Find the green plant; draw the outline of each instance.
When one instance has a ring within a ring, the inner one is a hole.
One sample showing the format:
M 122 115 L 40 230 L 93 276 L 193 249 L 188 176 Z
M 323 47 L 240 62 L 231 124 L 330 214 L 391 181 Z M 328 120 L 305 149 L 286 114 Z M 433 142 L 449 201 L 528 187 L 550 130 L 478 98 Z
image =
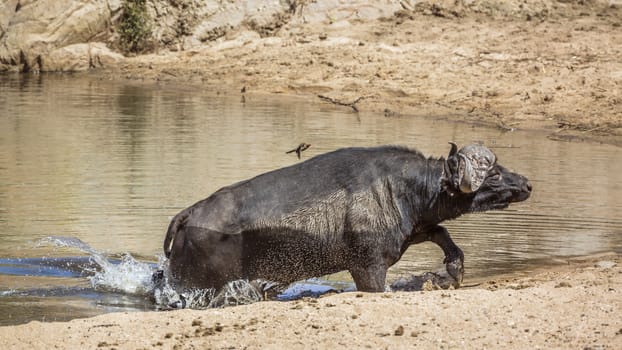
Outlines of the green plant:
M 120 42 L 121 48 L 127 52 L 131 52 L 138 53 L 143 52 L 149 47 L 149 39 L 151 35 L 151 20 L 147 12 L 146 0 L 125 0 L 123 3 L 122 14 L 120 18 L 119 32 L 120 36 Z

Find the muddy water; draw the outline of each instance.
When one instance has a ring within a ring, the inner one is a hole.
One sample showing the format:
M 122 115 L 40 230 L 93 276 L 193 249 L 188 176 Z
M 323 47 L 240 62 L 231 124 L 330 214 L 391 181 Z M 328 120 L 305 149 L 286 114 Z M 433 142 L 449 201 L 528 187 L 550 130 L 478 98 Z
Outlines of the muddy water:
M 494 150 L 502 164 L 529 177 L 534 188 L 532 198 L 503 211 L 465 216 L 446 225 L 466 256 L 467 279 L 530 268 L 559 257 L 622 249 L 622 156 L 617 148 L 598 144 L 554 142 L 539 133 L 511 132 L 447 122 L 439 118 L 391 117 L 352 111 L 313 100 L 219 92 L 217 88 L 180 86 L 164 83 L 147 85 L 68 76 L 42 75 L 31 78 L 0 76 L 0 268 L 0 325 L 37 320 L 62 320 L 112 311 L 154 309 L 149 296 L 130 287 L 149 274 L 131 269 L 156 266 L 165 230 L 172 215 L 221 187 L 268 170 L 299 162 L 295 155 L 284 153 L 302 141 L 313 145 L 303 153 L 303 159 L 341 147 L 400 144 L 418 148 L 427 155 L 446 155 L 450 139 L 460 144 L 482 142 Z M 389 281 L 408 274 L 441 268 L 442 252 L 435 246 L 427 243 L 411 247 L 400 262 L 390 270 Z M 107 258 L 118 271 L 114 287 L 109 281 L 102 289 L 93 278 L 101 269 L 89 257 L 96 253 Z M 347 284 L 348 274 L 338 274 L 327 279 Z M 58 235 L 65 244 L 51 244 L 51 238 Z M 138 261 L 123 265 L 128 253 Z

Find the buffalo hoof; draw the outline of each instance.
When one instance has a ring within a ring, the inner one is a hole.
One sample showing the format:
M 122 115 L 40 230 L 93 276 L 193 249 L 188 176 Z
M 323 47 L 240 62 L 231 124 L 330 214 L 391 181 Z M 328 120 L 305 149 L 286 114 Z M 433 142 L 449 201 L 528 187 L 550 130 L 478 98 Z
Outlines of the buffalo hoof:
M 186 298 L 181 294 L 179 294 L 179 300 L 169 303 L 168 306 L 173 309 L 182 309 L 186 308 L 187 302 L 186 303 Z
M 165 282 L 165 277 L 164 270 L 159 269 L 154 272 L 151 277 L 152 282 L 155 288 L 161 288 L 164 286 Z
M 455 287 L 459 287 L 461 284 L 463 280 L 464 272 L 463 260 L 461 259 L 457 259 L 446 263 L 446 269 L 448 273 L 455 281 L 456 282 Z

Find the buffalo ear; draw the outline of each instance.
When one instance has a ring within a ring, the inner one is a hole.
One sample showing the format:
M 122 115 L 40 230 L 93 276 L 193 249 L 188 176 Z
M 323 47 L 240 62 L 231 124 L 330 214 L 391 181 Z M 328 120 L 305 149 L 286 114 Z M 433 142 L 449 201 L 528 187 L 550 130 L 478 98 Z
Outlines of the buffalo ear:
M 458 159 L 456 155 L 458 150 L 457 145 L 453 142 L 449 142 L 451 146 L 448 156 L 444 163 L 444 169 L 443 173 L 441 177 L 441 187 L 442 191 L 446 191 L 452 194 L 459 190 L 458 182 L 456 178 L 458 165 Z
M 471 193 L 477 191 L 481 186 L 487 176 L 488 172 L 496 163 L 496 157 L 492 151 L 485 147 L 480 145 L 468 145 L 459 150 L 457 156 L 458 156 L 457 179 L 457 184 L 461 192 L 466 193 Z
M 471 163 L 468 159 L 464 154 L 458 154 L 458 165 L 457 180 L 458 186 L 461 192 L 465 193 L 469 193 L 474 192 L 478 189 L 480 184 L 474 183 L 473 176 L 475 173 L 472 167 Z
M 454 192 L 471 193 L 477 191 L 481 186 L 489 170 L 493 167 L 496 162 L 496 157 L 493 152 L 484 146 L 475 144 L 465 146 L 458 151 L 456 143 L 450 142 L 451 148 L 447 159 L 444 165 L 444 172 L 441 181 L 441 186 L 443 190 L 449 190 L 449 192 Z

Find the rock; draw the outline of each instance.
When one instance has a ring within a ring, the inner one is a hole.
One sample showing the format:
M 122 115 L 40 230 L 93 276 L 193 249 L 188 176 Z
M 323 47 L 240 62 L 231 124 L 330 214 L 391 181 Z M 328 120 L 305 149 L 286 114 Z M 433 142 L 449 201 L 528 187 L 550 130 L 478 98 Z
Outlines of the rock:
M 123 59 L 123 55 L 116 53 L 107 48 L 104 43 L 85 43 L 83 44 L 76 44 L 63 47 L 52 51 L 48 54 L 41 54 L 40 59 L 40 69 L 46 71 L 83 71 L 92 68 L 98 68 L 112 65 L 117 62 Z
M 109 66 L 115 64 L 124 59 L 124 56 L 118 53 L 113 51 L 107 47 L 104 43 L 90 43 L 89 50 L 90 63 L 91 67 L 97 68 Z
M 333 23 L 345 20 L 372 20 L 384 17 L 390 17 L 397 11 L 402 10 L 402 6 L 399 1 L 392 1 L 384 2 L 376 0 L 368 1 L 355 0 L 349 1 L 325 0 L 317 0 L 299 5 L 296 9 L 296 16 L 292 20 L 298 23 L 321 23 L 319 22 Z
M 48 70 L 43 61 L 47 61 L 51 70 L 73 70 L 75 66 L 80 70 L 89 66 L 90 52 L 89 46 L 84 47 L 72 45 L 86 43 L 99 36 L 105 36 L 110 26 L 112 16 L 121 6 L 121 0 L 102 0 L 88 1 L 66 0 L 42 0 L 26 2 L 21 0 L 19 7 L 17 0 L 9 0 L 0 5 L 0 64 L 9 65 L 22 72 Z M 112 55 L 103 54 L 104 50 L 98 44 L 98 50 L 106 57 L 112 57 Z M 106 62 L 105 58 L 99 62 Z
M 0 1 L 0 37 L 3 37 L 8 27 L 13 14 L 17 11 L 19 0 L 7 0 L 9 1 L 3 0 L 5 1 Z
M 39 53 L 39 58 L 38 69 L 44 71 L 81 71 L 86 70 L 90 67 L 89 60 L 89 44 L 75 44 L 73 45 L 65 46 L 54 50 L 48 53 Z
M 427 272 L 420 275 L 412 275 L 409 277 L 404 277 L 399 279 L 392 283 L 390 287 L 392 291 L 429 291 L 441 289 L 450 289 L 459 288 L 460 284 L 445 272 L 434 273 L 430 272 Z
M 76 71 L 113 64 L 123 57 L 106 48 L 103 43 L 119 43 L 119 36 L 117 32 L 123 7 L 123 0 L 0 0 L 0 70 L 10 70 L 26 72 L 53 71 Z M 209 42 L 231 41 L 238 33 L 250 30 L 263 38 L 277 36 L 280 27 L 330 21 L 342 26 L 349 25 L 350 20 L 373 19 L 392 16 L 395 11 L 401 9 L 399 2 L 369 1 L 354 0 L 350 1 L 321 0 L 300 4 L 295 2 L 255 0 L 250 1 L 191 0 L 183 1 L 149 0 L 146 4 L 146 15 L 150 27 L 147 41 L 155 48 L 182 51 L 205 45 Z
M 614 267 L 618 264 L 616 262 L 612 261 L 600 261 L 596 263 L 596 267 L 603 269 L 609 269 Z

